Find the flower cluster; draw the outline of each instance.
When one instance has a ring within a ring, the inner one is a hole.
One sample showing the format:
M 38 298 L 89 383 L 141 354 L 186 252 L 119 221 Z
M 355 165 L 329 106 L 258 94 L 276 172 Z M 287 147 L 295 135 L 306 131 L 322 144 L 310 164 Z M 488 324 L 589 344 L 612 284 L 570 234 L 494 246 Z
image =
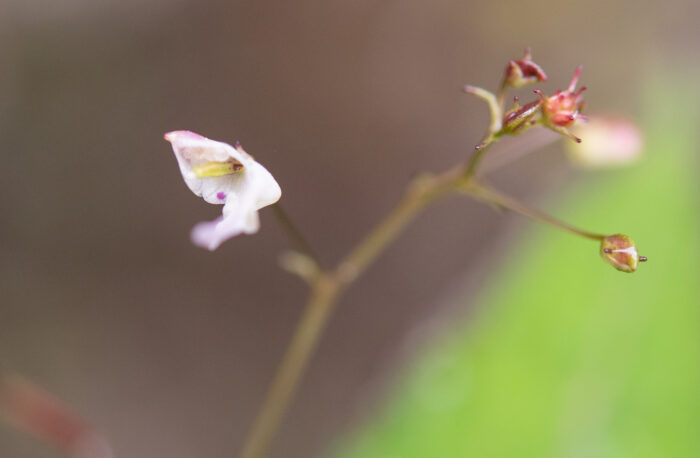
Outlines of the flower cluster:
M 534 91 L 540 98 L 521 107 L 516 96 L 512 108 L 504 112 L 504 100 L 506 91 L 509 87 L 518 88 L 539 82 L 547 81 L 547 76 L 539 65 L 533 62 L 529 48 L 522 59 L 511 60 L 505 70 L 503 79 L 498 96 L 484 89 L 467 85 L 464 90 L 481 98 L 489 104 L 492 119 L 489 133 L 494 140 L 503 135 L 518 135 L 533 126 L 541 125 L 571 138 L 577 142 L 582 141 L 569 130 L 577 120 L 587 119 L 581 112 L 584 105 L 582 94 L 586 87 L 576 90 L 582 67 L 577 68 L 568 88 L 564 90 L 558 90 L 553 96 L 548 96 L 541 90 Z
M 570 130 L 585 131 L 577 121 L 589 121 L 582 113 L 584 106 L 583 93 L 587 87 L 576 88 L 582 71 L 582 66 L 577 67 L 566 90 L 557 90 L 551 97 L 538 89 L 533 91 L 539 98 L 522 106 L 516 96 L 512 108 L 505 110 L 504 104 L 507 88 L 519 88 L 547 80 L 547 76 L 541 67 L 532 60 L 531 51 L 527 49 L 523 58 L 508 62 L 498 94 L 473 86 L 465 86 L 464 91 L 482 99 L 490 106 L 491 122 L 487 134 L 478 146 L 467 169 L 467 174 L 472 174 L 485 149 L 504 135 L 519 135 L 534 126 L 544 126 L 575 141 L 570 148 L 580 162 L 591 166 L 617 164 L 629 162 L 638 156 L 642 145 L 641 133 L 631 122 L 603 117 L 595 118 L 585 132 L 591 136 L 591 144 L 580 148 L 581 139 Z M 588 234 L 587 237 L 602 240 L 600 252 L 604 260 L 617 269 L 626 272 L 636 272 L 639 263 L 647 259 L 638 255 L 634 242 L 626 235 L 618 234 L 607 236 Z
M 516 97 L 512 109 L 508 110 L 503 117 L 501 135 L 508 134 L 512 135 L 521 133 L 529 127 L 540 124 L 557 132 L 567 136 L 579 143 L 582 141 L 567 129 L 579 119 L 586 120 L 585 116 L 581 114 L 584 104 L 582 96 L 585 86 L 576 91 L 576 86 L 582 69 L 580 65 L 576 70 L 569 86 L 566 90 L 558 90 L 554 95 L 547 97 L 541 89 L 533 91 L 541 98 L 521 107 Z M 509 81 L 509 72 L 506 71 L 506 81 Z M 545 81 L 542 79 L 534 79 L 530 82 Z

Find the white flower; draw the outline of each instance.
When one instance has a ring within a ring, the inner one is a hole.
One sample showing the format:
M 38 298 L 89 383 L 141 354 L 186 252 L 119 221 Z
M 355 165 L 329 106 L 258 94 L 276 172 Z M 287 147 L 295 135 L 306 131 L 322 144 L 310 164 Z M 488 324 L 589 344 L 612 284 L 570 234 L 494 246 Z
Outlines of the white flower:
M 192 229 L 191 238 L 193 243 L 203 248 L 214 250 L 226 240 L 242 233 L 250 234 L 258 231 L 259 225 L 258 210 L 278 201 L 281 195 L 281 189 L 271 174 L 248 154 L 237 144 L 235 148 L 228 144 L 208 139 L 198 134 L 188 131 L 173 131 L 164 135 L 165 139 L 171 143 L 184 180 L 192 192 L 212 204 L 223 204 L 222 216 L 213 221 L 199 223 Z

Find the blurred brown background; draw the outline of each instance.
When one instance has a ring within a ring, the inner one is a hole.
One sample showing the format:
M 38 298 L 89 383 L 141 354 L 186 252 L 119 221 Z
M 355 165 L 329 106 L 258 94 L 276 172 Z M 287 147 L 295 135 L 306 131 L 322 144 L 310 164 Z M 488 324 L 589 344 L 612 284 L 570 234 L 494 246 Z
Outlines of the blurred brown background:
M 219 210 L 194 197 L 183 184 L 163 132 L 185 128 L 228 143 L 238 140 L 277 177 L 283 189 L 283 203 L 327 262 L 335 262 L 397 200 L 409 179 L 421 170 L 441 170 L 464 158 L 487 126 L 485 104 L 459 92 L 465 82 L 495 89 L 507 59 L 519 57 L 528 44 L 551 78 L 546 90 L 566 86 L 576 65 L 583 63 L 588 105 L 594 111 L 617 111 L 634 117 L 643 79 L 639 74 L 654 58 L 697 60 L 699 5 L 691 0 L 663 2 L 608 1 L 572 2 L 349 1 L 241 2 L 208 1 L 2 1 L 0 15 L 0 132 L 3 175 L 0 186 L 0 364 L 19 372 L 70 403 L 109 437 L 118 457 L 231 457 L 237 451 L 297 320 L 306 293 L 302 283 L 278 268 L 275 261 L 286 242 L 270 212 L 264 210 L 261 234 L 234 239 L 212 254 L 189 244 L 188 231 L 198 220 L 213 219 Z M 317 455 L 341 432 L 371 414 L 411 330 L 435 318 L 455 285 L 469 285 L 475 293 L 513 234 L 507 219 L 473 202 L 459 199 L 441 203 L 422 216 L 347 295 L 330 325 L 273 449 L 273 456 L 293 458 Z M 495 174 L 495 182 L 530 201 L 563 188 L 575 176 L 556 145 Z M 0 455 L 14 458 L 57 456 L 54 452 L 2 424 L 0 428 Z

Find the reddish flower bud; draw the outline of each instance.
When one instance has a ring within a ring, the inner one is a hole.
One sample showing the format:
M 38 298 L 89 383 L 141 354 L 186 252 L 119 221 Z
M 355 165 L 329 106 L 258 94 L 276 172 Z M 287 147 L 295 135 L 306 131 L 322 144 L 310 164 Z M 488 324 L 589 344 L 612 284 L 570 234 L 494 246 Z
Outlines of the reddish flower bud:
M 547 77 L 541 67 L 531 60 L 530 48 L 526 49 L 524 57 L 521 59 L 510 61 L 505 71 L 505 83 L 510 86 L 517 88 L 538 82 L 542 82 L 547 80 Z
M 565 128 L 572 125 L 578 119 L 587 119 L 580 112 L 583 108 L 584 104 L 582 98 L 582 92 L 587 88 L 584 86 L 577 91 L 575 90 L 582 68 L 580 65 L 575 72 L 569 87 L 563 91 L 559 90 L 552 97 L 546 97 L 542 91 L 536 90 L 535 93 L 539 95 L 543 102 L 543 124 L 548 127 L 573 139 L 578 142 L 582 141 Z
M 600 253 L 602 258 L 616 269 L 624 272 L 631 273 L 637 270 L 638 262 L 645 262 L 648 258 L 639 256 L 634 242 L 629 236 L 622 234 L 614 234 L 603 238 L 601 242 Z
M 543 103 L 541 100 L 537 100 L 521 107 L 517 97 L 514 97 L 514 107 L 505 113 L 502 124 L 502 128 L 500 134 L 518 135 L 537 123 L 539 119 L 539 115 Z

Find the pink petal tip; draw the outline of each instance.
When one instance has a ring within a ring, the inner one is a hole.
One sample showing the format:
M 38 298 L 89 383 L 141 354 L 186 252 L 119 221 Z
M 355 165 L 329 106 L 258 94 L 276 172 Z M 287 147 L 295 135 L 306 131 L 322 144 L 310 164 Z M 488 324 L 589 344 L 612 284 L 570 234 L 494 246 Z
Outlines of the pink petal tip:
M 172 131 L 164 134 L 164 139 L 169 142 L 173 143 L 172 142 L 179 138 L 184 139 L 188 138 L 191 139 L 206 139 L 203 136 L 188 130 L 179 130 L 177 131 Z

